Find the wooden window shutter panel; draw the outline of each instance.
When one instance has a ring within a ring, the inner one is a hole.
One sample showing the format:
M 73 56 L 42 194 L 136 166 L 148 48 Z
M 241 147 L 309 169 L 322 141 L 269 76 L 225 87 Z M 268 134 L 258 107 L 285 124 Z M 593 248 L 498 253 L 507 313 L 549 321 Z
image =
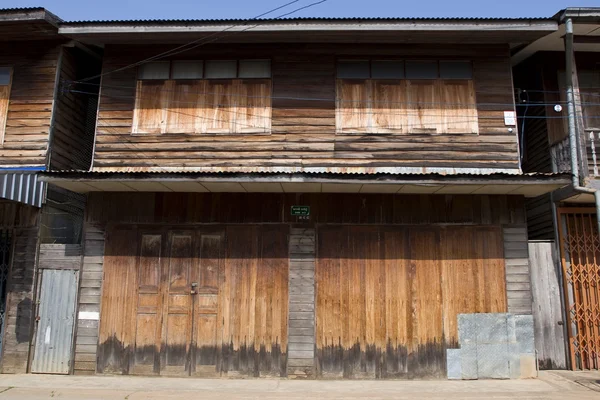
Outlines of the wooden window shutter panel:
M 406 107 L 406 112 L 408 123 L 408 131 L 411 133 L 442 133 L 441 127 L 443 124 L 441 105 L 439 91 L 439 87 L 436 80 L 409 80 L 407 83 L 407 97 L 408 103 Z
M 149 80 L 145 81 L 139 80 L 137 84 L 135 106 L 133 122 L 132 133 L 137 134 L 158 134 L 166 132 L 169 101 L 172 96 L 173 86 L 171 81 L 157 81 Z
M 235 128 L 237 133 L 268 133 L 271 129 L 271 80 L 241 80 L 238 87 L 237 104 L 235 118 Z
M 407 104 L 406 81 L 402 80 L 373 80 L 372 85 L 372 132 L 377 133 L 407 133 L 407 128 L 406 108 Z
M 478 117 L 476 105 L 474 85 L 472 80 L 439 80 L 441 99 L 443 108 L 440 110 L 442 115 L 443 120 L 440 132 L 447 133 L 470 133 L 477 134 L 479 130 L 478 127 Z
M 205 94 L 203 97 L 202 119 L 204 120 L 205 132 L 210 133 L 221 133 L 226 134 L 235 132 L 235 122 L 236 108 L 235 97 L 237 94 L 237 81 L 229 80 L 213 80 L 207 81 Z
M 336 129 L 338 133 L 365 133 L 369 132 L 371 125 L 371 89 L 372 85 L 370 80 L 350 80 L 338 79 L 336 86 Z
M 174 81 L 172 85 L 172 99 L 169 103 L 169 107 L 166 130 L 167 133 L 202 133 L 204 128 L 202 110 L 200 102 L 200 97 L 204 91 L 204 81 L 196 80 L 186 80 L 182 81 Z
M 13 73 L 12 68 L 9 71 L 9 77 L 7 85 L 0 85 L 0 146 L 4 144 L 4 143 L 8 113 L 8 109 L 10 100 L 10 95 L 12 83 L 12 77 Z

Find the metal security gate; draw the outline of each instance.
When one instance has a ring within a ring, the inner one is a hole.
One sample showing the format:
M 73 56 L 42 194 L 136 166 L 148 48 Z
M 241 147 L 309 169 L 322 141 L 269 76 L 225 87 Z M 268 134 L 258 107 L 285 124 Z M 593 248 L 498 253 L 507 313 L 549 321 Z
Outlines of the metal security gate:
M 9 230 L 0 230 L 0 355 L 3 342 L 3 336 L 5 328 L 7 297 L 7 284 L 10 267 L 10 256 L 11 244 L 12 244 L 10 232 Z
M 585 370 L 600 369 L 600 241 L 594 208 L 559 208 L 559 230 L 561 246 L 561 256 L 567 313 L 567 327 L 571 359 L 571 368 Z
M 69 374 L 70 370 L 75 314 L 75 310 L 78 276 L 78 270 L 52 270 L 48 269 L 42 271 L 39 309 L 38 314 L 38 323 L 34 356 L 30 372 L 39 373 Z

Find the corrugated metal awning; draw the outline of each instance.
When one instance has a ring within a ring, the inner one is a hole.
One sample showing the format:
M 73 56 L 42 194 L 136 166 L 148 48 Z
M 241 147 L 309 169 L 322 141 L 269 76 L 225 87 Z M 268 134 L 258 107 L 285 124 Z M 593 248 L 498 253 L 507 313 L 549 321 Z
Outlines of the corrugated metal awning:
M 45 197 L 45 193 L 46 183 L 39 180 L 38 178 L 38 174 L 34 172 L 10 172 L 8 173 L 0 173 L 0 198 L 11 200 L 37 207 L 41 207 Z

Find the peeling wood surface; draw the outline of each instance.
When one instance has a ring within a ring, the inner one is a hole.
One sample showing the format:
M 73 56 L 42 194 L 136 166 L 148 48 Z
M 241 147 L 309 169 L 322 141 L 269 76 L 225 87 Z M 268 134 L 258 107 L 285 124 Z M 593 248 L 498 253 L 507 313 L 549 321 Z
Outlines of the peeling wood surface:
M 222 375 L 271 376 L 286 376 L 288 295 L 287 227 L 279 225 L 265 226 L 249 225 L 241 227 L 237 226 L 197 228 L 138 228 L 134 226 L 115 228 L 108 232 L 106 249 L 98 357 L 98 371 L 102 373 L 218 376 Z
M 505 277 L 501 230 L 497 227 L 416 228 L 402 227 L 332 227 L 319 228 L 316 279 L 317 286 L 316 319 L 318 374 L 326 378 L 442 378 L 446 376 L 446 349 L 458 347 L 457 326 L 457 315 L 461 313 L 488 312 L 506 312 Z

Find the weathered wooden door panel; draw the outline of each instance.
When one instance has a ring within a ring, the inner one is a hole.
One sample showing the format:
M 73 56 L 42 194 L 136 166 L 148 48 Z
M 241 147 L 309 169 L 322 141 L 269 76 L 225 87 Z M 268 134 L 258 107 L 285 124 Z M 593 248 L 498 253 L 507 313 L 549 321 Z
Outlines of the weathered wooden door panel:
M 162 314 L 160 306 L 162 302 L 160 286 L 161 282 L 161 259 L 163 243 L 163 234 L 144 233 L 140 235 L 140 244 L 137 268 L 137 281 L 138 279 L 135 346 L 134 366 L 133 373 L 140 374 L 158 374 L 160 370 L 160 350 L 161 318 Z
M 199 284 L 192 280 L 192 268 L 194 264 L 194 251 L 193 246 L 194 232 L 169 232 L 166 280 L 166 299 L 164 303 L 164 320 L 162 336 L 162 351 L 161 374 L 174 375 L 183 375 L 189 373 L 189 364 L 191 345 L 193 321 L 192 306 L 193 306 L 192 283 Z
M 131 355 L 135 345 L 137 267 L 136 269 L 138 232 L 132 229 L 113 229 L 107 232 L 104 262 L 103 288 L 99 334 L 98 359 L 97 370 L 101 373 L 128 374 L 130 370 Z
M 288 282 L 288 226 L 257 226 L 256 225 L 178 230 L 168 228 L 112 230 L 108 236 L 103 302 L 101 355 L 98 368 L 100 372 L 145 374 L 214 376 L 224 372 L 230 374 L 286 376 Z
M 258 376 L 286 376 L 288 287 L 288 237 L 289 227 L 276 225 L 255 226 L 231 226 L 227 228 L 227 245 L 221 298 L 223 313 L 223 332 L 222 371 L 231 375 L 239 374 Z
M 315 277 L 317 288 L 317 357 L 319 375 L 326 377 L 367 378 L 399 378 L 444 377 L 446 373 L 446 348 L 456 347 L 456 318 L 459 313 L 478 312 L 506 312 L 506 303 L 503 252 L 500 229 L 479 227 L 452 228 L 324 226 L 318 230 L 318 259 Z
M 221 278 L 224 250 L 223 252 L 224 234 L 220 232 L 198 232 L 196 238 L 196 266 L 193 271 L 193 280 L 198 283 L 198 287 L 192 290 L 196 292 L 194 299 L 193 321 L 194 325 L 193 334 L 191 372 L 196 375 L 207 376 L 219 374 L 220 345 L 222 324 L 218 324 L 219 316 L 219 289 Z

